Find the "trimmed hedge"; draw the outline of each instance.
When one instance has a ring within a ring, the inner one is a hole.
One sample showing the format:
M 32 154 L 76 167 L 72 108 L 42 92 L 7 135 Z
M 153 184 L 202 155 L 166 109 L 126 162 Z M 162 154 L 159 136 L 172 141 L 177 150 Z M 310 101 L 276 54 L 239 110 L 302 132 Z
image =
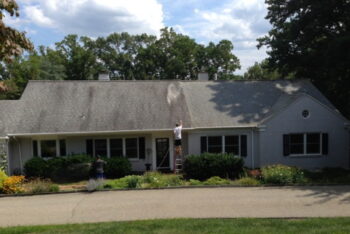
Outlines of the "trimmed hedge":
M 103 159 L 106 161 L 106 165 L 104 169 L 106 177 L 109 178 L 120 178 L 130 174 L 132 169 L 130 161 L 126 158 L 122 157 L 113 157 L 115 158 L 111 158 Z
M 184 162 L 183 166 L 184 178 L 189 179 L 205 180 L 212 177 L 217 176 L 223 178 L 228 178 L 233 179 L 238 178 L 241 173 L 243 172 L 243 168 L 244 162 L 242 158 L 229 154 L 219 154 L 205 153 L 201 155 L 191 155 L 187 156 Z

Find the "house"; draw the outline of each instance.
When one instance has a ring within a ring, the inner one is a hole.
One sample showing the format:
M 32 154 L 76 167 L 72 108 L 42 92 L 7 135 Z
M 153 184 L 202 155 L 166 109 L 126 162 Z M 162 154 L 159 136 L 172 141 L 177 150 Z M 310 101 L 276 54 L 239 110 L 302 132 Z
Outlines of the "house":
M 184 124 L 183 133 L 183 150 L 185 154 L 199 154 L 203 152 L 229 152 L 244 158 L 245 165 L 250 168 L 258 168 L 266 165 L 278 163 L 306 168 L 340 167 L 349 168 L 349 121 L 307 80 L 294 81 L 280 80 L 278 81 L 30 81 L 27 86 L 20 100 L 12 100 L 0 101 L 0 137 L 5 142 L 8 151 L 10 171 L 21 170 L 28 159 L 36 156 L 45 158 L 85 153 L 93 156 L 100 155 L 110 157 L 126 157 L 130 160 L 134 171 L 144 171 L 146 163 L 150 163 L 152 170 L 173 169 L 173 127 L 177 121 L 182 120 Z

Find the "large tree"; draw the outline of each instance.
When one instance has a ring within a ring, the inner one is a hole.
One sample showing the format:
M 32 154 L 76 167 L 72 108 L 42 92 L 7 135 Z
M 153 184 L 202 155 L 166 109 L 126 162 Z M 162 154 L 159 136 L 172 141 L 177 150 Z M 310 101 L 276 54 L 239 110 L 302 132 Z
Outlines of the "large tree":
M 284 74 L 295 72 L 297 78 L 308 78 L 331 99 L 344 114 L 350 116 L 350 75 L 350 0 L 326 0 L 322 1 L 318 0 L 266 0 L 268 7 L 268 14 L 266 18 L 269 20 L 273 27 L 265 37 L 258 39 L 259 43 L 258 47 L 267 46 L 269 56 L 268 61 L 270 69 L 278 69 Z
M 6 12 L 11 16 L 19 16 L 18 6 L 15 0 L 0 0 L 0 61 L 6 61 L 8 62 L 12 60 L 14 56 L 18 56 L 22 54 L 23 50 L 32 50 L 33 46 L 31 42 L 26 38 L 25 34 L 5 25 L 3 21 Z

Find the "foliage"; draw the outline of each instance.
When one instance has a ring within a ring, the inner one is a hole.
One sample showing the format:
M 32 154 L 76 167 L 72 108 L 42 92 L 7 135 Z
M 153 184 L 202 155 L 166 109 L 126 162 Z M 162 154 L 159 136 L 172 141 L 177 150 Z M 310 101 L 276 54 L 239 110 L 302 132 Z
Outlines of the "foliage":
M 106 159 L 106 160 L 107 163 L 104 169 L 107 178 L 119 178 L 127 175 L 131 173 L 131 165 L 130 161 L 126 158 L 122 157 L 115 157 Z
M 37 157 L 35 157 L 27 161 L 24 166 L 26 177 L 34 177 L 49 178 L 55 181 L 77 181 L 89 178 L 90 165 L 92 158 L 86 155 L 72 155 L 74 156 L 56 157 L 47 160 Z
M 0 170 L 6 170 L 7 168 L 7 156 L 5 154 L 1 154 L 0 152 Z
M 262 178 L 262 174 L 260 169 L 251 169 L 253 170 L 248 170 L 247 174 L 248 176 L 253 178 L 256 179 L 260 179 Z
M 3 181 L 3 186 L 2 191 L 7 194 L 13 194 L 25 192 L 24 191 L 22 187 L 22 186 L 24 182 L 25 177 L 23 176 L 11 176 L 7 178 Z
M 33 46 L 31 42 L 25 37 L 25 34 L 5 25 L 3 19 L 6 11 L 10 16 L 14 16 L 19 17 L 19 8 L 15 0 L 0 0 L 0 61 L 5 61 L 10 62 L 14 56 L 18 56 L 22 54 L 23 50 L 32 50 Z
M 202 182 L 198 180 L 193 179 L 189 179 L 191 180 L 188 180 L 187 185 L 191 185 L 189 186 L 194 185 L 202 185 Z
M 285 76 L 284 76 L 276 69 L 273 70 L 269 69 L 268 62 L 267 60 L 264 60 L 260 63 L 255 62 L 255 64 L 247 69 L 247 72 L 244 73 L 244 75 L 243 79 L 248 80 L 268 80 L 287 79 L 292 79 L 296 78 L 294 73 L 290 73 Z
M 264 183 L 271 184 L 281 184 L 281 185 L 298 183 L 304 183 L 305 179 L 303 171 L 295 167 L 293 167 L 282 165 L 270 165 L 272 166 L 267 166 L 262 168 L 262 175 Z
M 272 27 L 267 36 L 258 39 L 259 43 L 258 47 L 267 46 L 269 55 L 268 64 L 271 70 L 278 69 L 284 76 L 290 72 L 295 73 L 295 77 L 310 79 L 346 116 L 350 116 L 350 91 L 348 88 L 350 84 L 350 1 L 346 0 L 332 0 L 324 1 L 321 5 L 319 1 L 306 1 L 290 0 L 286 1 L 276 0 L 265 0 L 268 6 L 268 13 L 266 17 L 272 25 Z
M 243 170 L 243 163 L 244 165 L 243 159 L 229 154 L 217 154 L 205 153 L 201 155 L 191 155 L 187 156 L 184 162 L 183 169 L 185 178 L 189 179 L 193 179 L 204 180 L 214 176 L 218 176 L 222 178 L 229 178 L 233 179 L 238 177 Z
M 256 186 L 261 184 L 262 183 L 258 180 L 254 178 L 248 177 L 244 177 L 234 181 L 233 184 L 241 185 L 246 186 Z
M 27 193 L 37 194 L 41 193 L 58 192 L 59 190 L 59 189 L 58 185 L 54 184 L 48 179 L 43 179 L 37 178 L 33 180 L 28 181 L 30 182 L 25 183 L 24 188 Z
M 25 164 L 24 167 L 25 175 L 28 177 L 44 177 L 46 176 L 47 168 L 48 168 L 47 161 L 41 158 L 37 157 L 33 157 L 33 158 L 28 160 Z
M 8 177 L 4 171 L 0 169 L 0 191 L 2 191 L 3 183 Z
M 132 175 L 128 176 L 118 179 L 110 181 L 109 181 L 103 186 L 106 188 L 116 188 L 120 189 L 127 188 L 156 188 L 176 186 L 184 185 L 185 183 L 180 175 L 166 174 L 162 174 L 158 172 L 146 172 L 144 175 L 140 176 Z
M 317 184 L 350 184 L 350 170 L 349 170 L 342 168 L 325 168 L 320 171 L 304 171 L 304 174 L 308 182 L 308 183 Z
M 230 180 L 221 178 L 217 176 L 213 176 L 215 177 L 212 177 L 203 182 L 204 185 L 228 185 L 232 182 Z

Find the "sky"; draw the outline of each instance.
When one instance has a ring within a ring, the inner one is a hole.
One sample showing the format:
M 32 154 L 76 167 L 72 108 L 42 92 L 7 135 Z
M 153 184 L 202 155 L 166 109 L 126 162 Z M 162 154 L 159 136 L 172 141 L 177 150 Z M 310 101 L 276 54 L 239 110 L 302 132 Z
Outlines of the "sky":
M 267 34 L 271 27 L 268 21 L 264 19 L 267 13 L 267 9 L 264 0 L 17 0 L 20 10 L 20 17 L 16 18 L 7 16 L 4 20 L 6 24 L 20 30 L 25 31 L 35 46 L 43 45 L 53 46 L 55 42 L 61 41 L 66 34 L 77 34 L 81 36 L 88 36 L 94 38 L 101 36 L 106 36 L 114 32 L 127 32 L 131 34 L 147 33 L 159 36 L 159 30 L 164 27 L 172 27 L 178 32 L 189 36 L 195 39 L 197 43 L 206 44 L 211 41 L 216 43 L 224 39 L 232 41 L 234 46 L 233 52 L 239 59 L 242 67 L 236 74 L 243 74 L 247 68 L 267 57 L 266 48 L 256 49 L 257 38 Z

